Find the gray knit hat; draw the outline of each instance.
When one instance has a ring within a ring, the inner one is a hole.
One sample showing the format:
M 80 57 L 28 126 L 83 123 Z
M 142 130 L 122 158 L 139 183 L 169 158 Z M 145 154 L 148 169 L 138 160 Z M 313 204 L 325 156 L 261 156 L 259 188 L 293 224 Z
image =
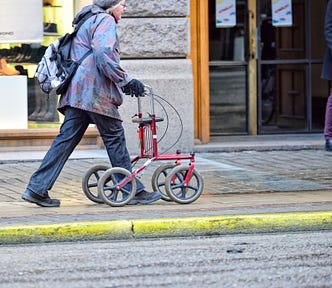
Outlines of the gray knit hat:
M 93 4 L 94 4 L 102 8 L 107 9 L 111 7 L 113 7 L 120 3 L 123 0 L 93 0 Z

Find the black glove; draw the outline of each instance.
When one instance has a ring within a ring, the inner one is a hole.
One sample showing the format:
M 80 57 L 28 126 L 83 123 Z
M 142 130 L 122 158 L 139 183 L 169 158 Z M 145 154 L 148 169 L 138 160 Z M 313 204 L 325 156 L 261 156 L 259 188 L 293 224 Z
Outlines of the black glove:
M 144 84 L 138 80 L 136 79 L 132 79 L 129 83 L 122 88 L 123 92 L 128 95 L 139 97 L 143 95 L 144 91 Z

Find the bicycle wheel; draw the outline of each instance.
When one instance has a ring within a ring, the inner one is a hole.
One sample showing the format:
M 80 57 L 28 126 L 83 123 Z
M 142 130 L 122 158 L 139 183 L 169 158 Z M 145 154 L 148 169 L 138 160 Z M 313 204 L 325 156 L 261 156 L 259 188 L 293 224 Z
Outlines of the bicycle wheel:
M 161 194 L 161 198 L 165 201 L 172 201 L 172 199 L 167 195 L 165 187 L 165 180 L 168 174 L 176 165 L 177 164 L 171 163 L 167 163 L 159 166 L 154 172 L 152 176 L 151 183 L 154 192 L 155 191 L 159 191 Z
M 171 199 L 178 203 L 183 204 L 188 204 L 193 202 L 198 199 L 202 192 L 204 184 L 202 176 L 194 169 L 191 177 L 189 181 L 187 186 L 185 186 L 185 179 L 189 171 L 189 166 L 185 165 L 181 165 L 174 168 L 170 171 L 166 178 L 165 182 L 165 186 L 166 192 Z
M 109 169 L 109 166 L 105 165 L 96 165 L 92 167 L 84 174 L 84 175 L 82 179 L 82 189 L 86 197 L 90 200 L 96 203 L 104 203 L 102 199 L 98 196 L 98 182 L 102 174 L 108 169 Z
M 106 170 L 98 182 L 98 189 L 99 195 L 105 204 L 115 207 L 120 207 L 125 205 L 132 200 L 136 193 L 136 178 L 133 179 L 122 188 L 118 188 L 118 184 L 125 178 L 130 176 L 131 172 L 123 168 L 117 167 Z

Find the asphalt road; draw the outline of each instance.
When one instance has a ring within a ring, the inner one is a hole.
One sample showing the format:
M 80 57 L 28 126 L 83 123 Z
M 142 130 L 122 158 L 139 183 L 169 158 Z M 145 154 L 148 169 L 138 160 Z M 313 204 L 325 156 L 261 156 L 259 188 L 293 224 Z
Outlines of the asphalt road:
M 23 245 L 6 245 L 0 246 L 0 287 L 10 288 L 15 287 L 82 287 L 169 287 L 175 288 L 196 287 L 244 287 L 267 288 L 280 287 L 284 288 L 315 287 L 332 287 L 332 231 L 299 233 L 273 234 L 239 235 L 204 238 L 199 237 L 101 242 L 83 242 Z

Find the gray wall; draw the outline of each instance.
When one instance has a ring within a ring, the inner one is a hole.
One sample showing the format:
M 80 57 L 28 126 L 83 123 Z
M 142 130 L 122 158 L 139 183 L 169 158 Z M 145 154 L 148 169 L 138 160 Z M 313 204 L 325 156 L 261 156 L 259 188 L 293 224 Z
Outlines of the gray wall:
M 163 97 L 174 106 L 181 116 L 183 125 L 183 131 L 180 140 L 169 152 L 173 153 L 176 149 L 180 149 L 184 152 L 189 152 L 193 150 L 194 136 L 193 101 L 193 80 L 191 60 L 186 58 L 190 53 L 190 13 L 189 0 L 153 0 L 147 1 L 127 0 L 128 7 L 123 19 L 119 22 L 118 33 L 120 38 L 122 58 L 122 65 L 129 75 L 142 81 L 153 88 L 154 93 Z M 126 95 L 125 104 L 120 108 L 127 136 L 127 145 L 131 154 L 139 153 L 136 133 L 137 125 L 131 122 L 131 118 L 137 111 L 137 100 Z M 159 146 L 160 153 L 172 145 L 179 137 L 181 124 L 177 114 L 165 103 L 169 118 L 168 131 Z M 167 126 L 167 120 L 158 124 L 158 136 L 163 134 Z M 165 118 L 164 112 L 160 109 L 160 105 L 156 105 L 156 112 Z M 144 99 L 143 108 L 149 105 Z

